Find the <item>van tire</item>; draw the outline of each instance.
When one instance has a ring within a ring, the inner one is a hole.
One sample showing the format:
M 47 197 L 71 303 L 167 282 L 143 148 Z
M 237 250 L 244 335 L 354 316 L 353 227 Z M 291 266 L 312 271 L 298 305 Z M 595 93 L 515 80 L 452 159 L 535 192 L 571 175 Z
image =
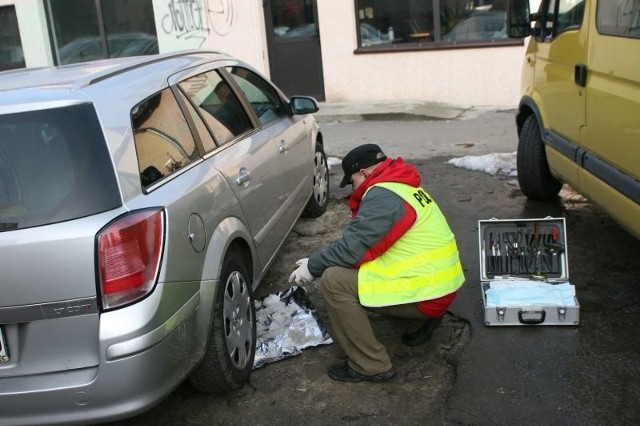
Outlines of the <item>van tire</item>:
M 520 133 L 517 155 L 517 170 L 519 186 L 524 195 L 530 199 L 537 200 L 547 201 L 556 199 L 559 192 L 563 184 L 552 176 L 549 169 L 544 144 L 541 136 L 540 127 L 536 118 L 534 115 L 530 115 L 525 121 Z
M 236 250 L 231 250 L 224 258 L 213 314 L 214 315 L 204 357 L 201 363 L 189 377 L 190 384 L 198 391 L 210 394 L 223 393 L 242 388 L 247 382 L 253 367 L 256 350 L 256 317 L 254 299 L 251 286 L 251 276 L 243 256 Z

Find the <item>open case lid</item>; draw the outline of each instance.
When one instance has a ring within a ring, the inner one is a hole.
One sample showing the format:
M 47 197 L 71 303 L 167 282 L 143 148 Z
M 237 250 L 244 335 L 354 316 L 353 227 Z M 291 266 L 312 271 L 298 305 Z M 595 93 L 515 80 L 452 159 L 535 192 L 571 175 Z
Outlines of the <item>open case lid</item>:
M 531 219 L 510 219 L 506 220 L 498 219 L 480 220 L 478 224 L 480 277 L 481 281 L 487 281 L 505 279 L 521 279 L 551 282 L 564 282 L 569 280 L 568 255 L 568 249 L 566 241 L 566 233 L 565 218 L 560 218 L 547 217 Z

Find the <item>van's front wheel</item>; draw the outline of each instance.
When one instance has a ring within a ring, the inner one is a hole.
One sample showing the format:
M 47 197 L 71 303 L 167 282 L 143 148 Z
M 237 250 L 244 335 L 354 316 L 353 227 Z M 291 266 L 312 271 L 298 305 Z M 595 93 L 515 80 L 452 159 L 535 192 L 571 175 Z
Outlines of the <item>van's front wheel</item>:
M 531 114 L 526 120 L 520 132 L 517 156 L 517 169 L 519 185 L 524 195 L 533 200 L 554 200 L 557 196 L 563 184 L 553 177 L 550 172 L 548 164 L 543 141 L 541 136 L 540 127 L 535 116 Z

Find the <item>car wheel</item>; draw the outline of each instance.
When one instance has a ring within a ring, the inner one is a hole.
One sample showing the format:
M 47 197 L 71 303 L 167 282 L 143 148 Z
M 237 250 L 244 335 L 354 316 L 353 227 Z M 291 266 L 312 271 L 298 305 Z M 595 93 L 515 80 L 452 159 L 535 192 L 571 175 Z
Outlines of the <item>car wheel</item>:
M 551 174 L 548 166 L 547 159 L 538 121 L 534 115 L 530 115 L 526 120 L 521 130 L 520 135 L 517 156 L 517 170 L 519 185 L 524 195 L 533 200 L 552 200 L 556 198 L 562 186 L 561 182 L 554 178 Z
M 309 200 L 307 205 L 302 215 L 303 217 L 314 218 L 321 216 L 326 211 L 329 198 L 329 168 L 324 150 L 321 144 L 316 143 L 314 159 L 313 188 L 312 196 Z
M 211 393 L 221 393 L 241 388 L 247 382 L 254 363 L 256 344 L 256 321 L 254 301 L 251 285 L 251 279 L 246 263 L 237 251 L 230 251 L 225 258 L 223 263 L 220 283 L 214 309 L 214 316 L 205 354 L 203 361 L 190 377 L 190 382 L 194 388 L 202 392 Z

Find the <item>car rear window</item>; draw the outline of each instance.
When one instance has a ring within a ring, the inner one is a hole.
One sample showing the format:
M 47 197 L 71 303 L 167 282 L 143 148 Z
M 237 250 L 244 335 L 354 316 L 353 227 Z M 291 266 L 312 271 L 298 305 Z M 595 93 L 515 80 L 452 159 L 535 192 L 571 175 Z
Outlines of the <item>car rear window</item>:
M 92 105 L 84 104 L 52 109 L 0 115 L 0 232 L 55 223 L 83 217 L 113 209 L 121 205 L 115 175 L 95 111 Z

